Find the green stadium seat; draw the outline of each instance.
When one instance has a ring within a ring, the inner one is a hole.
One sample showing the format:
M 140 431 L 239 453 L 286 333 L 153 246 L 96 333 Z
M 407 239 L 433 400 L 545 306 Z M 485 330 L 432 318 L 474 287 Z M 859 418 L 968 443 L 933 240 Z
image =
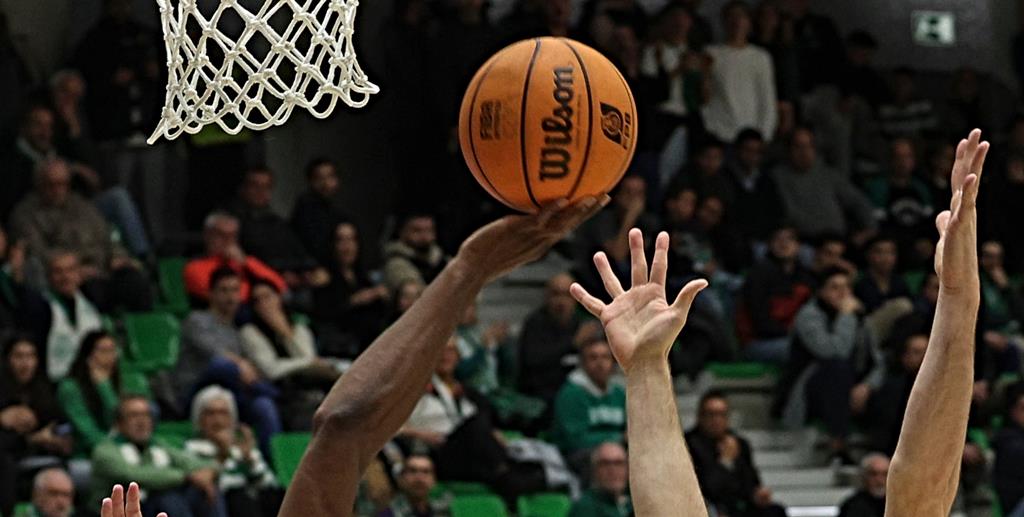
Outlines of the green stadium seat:
M 435 490 L 449 493 L 456 497 L 460 496 L 477 495 L 494 495 L 488 486 L 481 483 L 457 481 L 450 481 L 448 482 L 439 482 Z
M 150 372 L 173 368 L 177 364 L 180 336 L 180 326 L 177 319 L 171 314 L 164 312 L 153 312 L 149 313 L 130 313 L 124 315 L 123 321 L 128 344 L 129 354 L 134 365 L 143 372 Z
M 286 487 L 290 484 L 305 451 L 311 440 L 311 433 L 281 433 L 271 437 L 271 450 L 274 470 L 280 483 Z
M 121 378 L 122 391 L 125 393 L 144 396 L 148 398 L 151 396 L 151 392 L 148 378 L 144 372 L 124 356 L 122 356 L 120 362 L 119 367 Z
M 451 517 L 508 517 L 508 513 L 503 502 L 498 496 L 492 495 L 467 495 L 456 497 L 452 502 L 450 507 L 451 513 Z
M 13 509 L 12 517 L 28 517 L 34 515 L 33 509 L 31 503 L 27 502 L 22 502 L 16 504 Z
M 182 316 L 188 312 L 190 308 L 189 298 L 184 283 L 183 273 L 187 260 L 180 257 L 162 258 L 158 263 L 158 280 L 161 296 L 159 306 L 161 310 Z
M 778 367 L 768 363 L 754 362 L 741 362 L 729 363 L 713 362 L 708 364 L 706 370 L 716 377 L 726 379 L 753 379 L 768 376 L 778 376 L 779 372 Z
M 542 493 L 526 496 L 520 496 L 517 501 L 517 513 L 518 517 L 567 517 L 571 508 L 571 501 L 565 494 L 555 493 Z

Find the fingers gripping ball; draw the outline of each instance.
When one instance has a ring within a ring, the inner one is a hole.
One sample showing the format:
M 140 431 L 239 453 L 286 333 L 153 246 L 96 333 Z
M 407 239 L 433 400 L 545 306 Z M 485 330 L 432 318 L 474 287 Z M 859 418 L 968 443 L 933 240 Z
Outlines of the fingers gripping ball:
M 569 39 L 545 37 L 518 42 L 498 52 L 477 72 L 464 96 L 460 113 L 459 136 L 463 155 L 476 180 L 494 197 L 510 207 L 526 212 L 537 212 L 543 205 L 564 197 L 572 201 L 610 191 L 625 173 L 635 151 L 637 132 L 636 105 L 626 80 L 610 61 L 594 49 Z

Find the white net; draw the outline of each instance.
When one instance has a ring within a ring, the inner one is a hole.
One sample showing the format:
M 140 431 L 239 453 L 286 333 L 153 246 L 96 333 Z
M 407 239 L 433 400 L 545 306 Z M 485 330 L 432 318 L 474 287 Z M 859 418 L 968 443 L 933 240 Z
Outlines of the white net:
M 319 118 L 325 118 L 334 110 L 339 100 L 354 108 L 362 107 L 379 90 L 359 67 L 353 45 L 354 24 L 358 0 L 158 0 L 167 50 L 169 75 L 165 105 L 159 125 L 148 141 L 152 144 L 162 136 L 172 140 L 184 133 L 195 134 L 208 124 L 216 123 L 227 133 L 236 134 L 245 128 L 260 130 L 284 123 L 296 107 L 303 108 Z

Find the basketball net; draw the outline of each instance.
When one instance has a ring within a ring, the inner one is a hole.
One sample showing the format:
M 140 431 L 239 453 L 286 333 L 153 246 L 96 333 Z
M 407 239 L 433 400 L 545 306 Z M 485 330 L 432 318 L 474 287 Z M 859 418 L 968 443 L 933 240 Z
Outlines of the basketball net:
M 285 123 L 295 107 L 304 108 L 318 118 L 328 117 L 340 100 L 352 108 L 363 107 L 378 89 L 360 68 L 352 41 L 358 0 L 259 0 L 259 10 L 249 10 L 243 4 L 253 0 L 207 0 L 203 7 L 216 2 L 215 9 L 202 9 L 196 4 L 205 0 L 158 0 L 167 52 L 169 74 L 165 104 L 159 125 L 148 141 L 151 145 L 162 136 L 171 141 L 184 133 L 195 134 L 208 124 L 217 123 L 226 133 L 235 134 L 244 129 L 260 130 Z

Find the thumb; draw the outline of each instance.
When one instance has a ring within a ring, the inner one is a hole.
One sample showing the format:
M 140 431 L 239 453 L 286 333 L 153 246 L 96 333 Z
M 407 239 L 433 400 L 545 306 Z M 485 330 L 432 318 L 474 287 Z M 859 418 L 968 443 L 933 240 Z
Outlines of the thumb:
M 936 227 L 940 235 L 940 239 L 944 237 L 949 221 L 951 217 L 951 213 L 948 209 L 939 214 L 936 218 Z
M 691 305 L 697 294 L 709 285 L 707 281 L 703 279 L 698 279 L 688 282 L 679 293 L 675 301 L 672 306 L 672 308 L 688 313 Z

